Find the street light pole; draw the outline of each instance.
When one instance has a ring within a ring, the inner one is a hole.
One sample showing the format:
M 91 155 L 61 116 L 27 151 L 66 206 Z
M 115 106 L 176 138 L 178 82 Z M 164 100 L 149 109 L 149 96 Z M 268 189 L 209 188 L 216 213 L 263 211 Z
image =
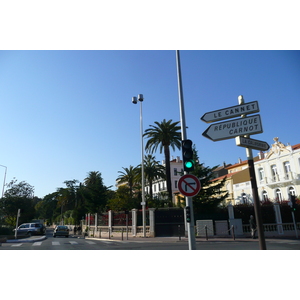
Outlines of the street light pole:
M 137 104 L 137 99 L 140 103 L 140 124 L 141 144 L 141 158 L 142 162 L 141 163 L 142 183 L 142 204 L 141 202 L 142 208 L 143 230 L 143 237 L 146 238 L 146 217 L 145 204 L 146 206 L 145 197 L 145 188 L 144 169 L 144 153 L 143 134 L 143 120 L 142 107 L 142 103 L 144 99 L 142 94 L 139 94 L 138 97 L 132 97 L 132 102 L 133 104 Z
M 182 84 L 181 72 L 180 57 L 179 50 L 176 50 L 176 58 L 177 72 L 178 82 L 179 102 L 180 114 L 181 132 L 181 136 L 182 140 L 186 140 L 187 139 L 186 126 L 185 115 L 184 106 L 184 102 Z M 186 207 L 190 207 L 191 217 L 191 222 L 187 222 L 188 242 L 189 246 L 189 250 L 196 250 L 195 230 L 194 225 L 194 219 L 193 206 L 192 197 L 185 197 L 186 201 Z M 187 174 L 186 170 L 184 173 Z
M 5 182 L 6 180 L 7 167 L 3 165 L 0 165 L 0 166 L 5 168 L 4 180 L 3 184 L 2 195 L 2 199 L 4 195 Z

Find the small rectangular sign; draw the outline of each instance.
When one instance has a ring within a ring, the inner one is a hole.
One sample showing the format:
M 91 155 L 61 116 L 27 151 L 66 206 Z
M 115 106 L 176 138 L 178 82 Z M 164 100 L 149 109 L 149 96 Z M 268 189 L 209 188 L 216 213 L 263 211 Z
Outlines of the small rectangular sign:
M 239 136 L 235 138 L 236 140 L 236 145 L 239 146 L 253 149 L 263 151 L 267 151 L 270 147 L 268 143 L 263 141 L 253 139 L 249 138 L 241 137 L 243 136 Z

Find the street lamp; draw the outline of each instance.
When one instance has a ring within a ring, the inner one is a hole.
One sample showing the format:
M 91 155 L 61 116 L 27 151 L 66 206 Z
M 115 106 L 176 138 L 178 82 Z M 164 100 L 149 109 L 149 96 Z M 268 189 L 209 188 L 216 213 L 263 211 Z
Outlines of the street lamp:
M 4 191 L 5 183 L 6 179 L 7 167 L 3 165 L 0 165 L 0 166 L 5 168 L 4 180 L 3 184 L 2 195 L 2 199 L 4 195 Z
M 133 104 L 137 104 L 137 99 L 140 103 L 140 123 L 141 143 L 141 152 L 142 160 L 141 164 L 142 180 L 142 201 L 141 203 L 142 207 L 143 227 L 143 233 L 144 239 L 146 236 L 146 222 L 145 207 L 146 203 L 145 200 L 145 193 L 144 174 L 144 155 L 143 136 L 143 128 L 142 109 L 142 103 L 144 99 L 142 94 L 139 94 L 138 97 L 132 97 L 132 102 Z

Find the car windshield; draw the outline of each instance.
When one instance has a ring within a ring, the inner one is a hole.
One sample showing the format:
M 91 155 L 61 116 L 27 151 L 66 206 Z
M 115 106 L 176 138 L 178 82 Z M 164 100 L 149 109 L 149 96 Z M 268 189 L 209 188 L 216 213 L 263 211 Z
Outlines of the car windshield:
M 67 230 L 68 229 L 67 226 L 58 226 L 57 229 L 60 230 Z

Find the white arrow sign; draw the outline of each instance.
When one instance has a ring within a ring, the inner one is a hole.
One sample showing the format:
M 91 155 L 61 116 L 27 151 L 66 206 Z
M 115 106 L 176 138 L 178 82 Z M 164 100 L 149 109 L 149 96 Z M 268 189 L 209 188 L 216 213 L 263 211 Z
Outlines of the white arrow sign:
M 205 113 L 201 118 L 201 120 L 207 123 L 209 123 L 227 119 L 232 118 L 238 117 L 244 114 L 250 114 L 254 113 L 259 112 L 259 110 L 258 101 L 254 101 L 252 102 L 251 102 L 240 105 L 230 107 L 214 111 Z
M 245 147 L 262 151 L 267 151 L 270 147 L 268 143 L 263 141 L 253 139 L 249 138 L 241 137 L 243 136 L 239 136 L 235 138 L 236 140 L 236 145 L 238 146 Z
M 213 141 L 217 141 L 229 139 L 238 136 L 258 134 L 263 132 L 260 115 L 254 115 L 254 116 L 242 118 L 224 122 L 213 124 L 208 127 L 202 134 L 205 137 Z

